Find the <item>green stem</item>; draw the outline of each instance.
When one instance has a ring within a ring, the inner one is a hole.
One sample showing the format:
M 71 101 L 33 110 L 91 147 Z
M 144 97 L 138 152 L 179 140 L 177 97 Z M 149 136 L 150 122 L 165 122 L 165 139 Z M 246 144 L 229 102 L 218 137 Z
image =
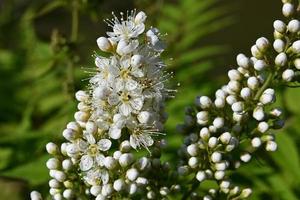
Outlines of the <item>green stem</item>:
M 254 100 L 258 100 L 265 90 L 270 84 L 273 78 L 274 74 L 272 71 L 268 76 L 266 81 L 264 82 L 263 86 L 259 89 L 254 98 Z
M 71 22 L 71 29 L 70 40 L 72 44 L 73 45 L 75 46 L 78 39 L 79 16 L 79 12 L 78 1 L 76 0 L 74 0 L 72 4 L 72 8 L 71 17 L 72 21 Z M 74 59 L 75 57 L 73 53 L 72 52 L 74 51 L 71 51 L 71 56 L 70 54 L 69 60 L 67 66 L 67 90 L 71 97 L 73 97 L 74 89 Z
M 79 21 L 79 17 L 78 2 L 75 0 L 74 2 L 73 0 L 72 9 L 72 16 L 71 33 L 71 42 L 76 43 L 78 38 L 78 33 Z

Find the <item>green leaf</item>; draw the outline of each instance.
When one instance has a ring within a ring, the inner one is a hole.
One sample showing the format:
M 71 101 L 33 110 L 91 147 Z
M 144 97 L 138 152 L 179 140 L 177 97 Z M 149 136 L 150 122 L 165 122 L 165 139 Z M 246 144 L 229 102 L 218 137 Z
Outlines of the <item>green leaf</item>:
M 47 181 L 49 178 L 48 170 L 45 165 L 46 161 L 49 159 L 49 155 L 44 155 L 44 156 L 37 158 L 36 157 L 33 161 L 17 167 L 3 173 L 1 173 L 2 176 L 6 176 L 28 180 L 30 184 L 34 186 L 37 185 L 41 184 Z

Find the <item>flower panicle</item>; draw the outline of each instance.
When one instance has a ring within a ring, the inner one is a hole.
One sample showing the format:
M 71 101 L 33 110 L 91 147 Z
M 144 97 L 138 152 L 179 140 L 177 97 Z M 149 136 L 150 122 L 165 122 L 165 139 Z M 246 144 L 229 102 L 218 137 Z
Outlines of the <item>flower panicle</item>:
M 251 48 L 252 57 L 248 57 L 243 54 L 239 54 L 236 58 L 238 67 L 228 71 L 229 82 L 221 88 L 216 91 L 214 100 L 207 96 L 201 96 L 196 98 L 195 107 L 186 109 L 185 123 L 178 126 L 178 130 L 186 134 L 185 140 L 179 152 L 181 158 L 176 172 L 182 177 L 190 175 L 194 177 L 193 183 L 198 185 L 207 180 L 212 180 L 216 182 L 218 186 L 206 191 L 206 195 L 202 196 L 195 191 L 190 191 L 183 197 L 186 199 L 193 196 L 207 200 L 214 199 L 221 199 L 227 197 L 227 199 L 247 199 L 253 191 L 249 188 L 243 189 L 233 183 L 230 179 L 230 175 L 244 163 L 250 162 L 252 157 L 256 155 L 258 151 L 276 151 L 277 145 L 275 138 L 274 130 L 283 128 L 284 122 L 281 109 L 271 105 L 276 101 L 275 88 L 279 85 L 286 85 L 295 84 L 299 75 L 300 65 L 300 22 L 297 18 L 299 11 L 295 8 L 299 7 L 288 1 L 284 1 L 282 11 L 284 16 L 288 18 L 287 23 L 281 20 L 276 20 L 273 25 L 274 27 L 274 42 L 272 43 L 265 37 L 258 38 Z
M 171 91 L 164 86 L 172 75 L 165 71 L 165 65 L 160 55 L 164 50 L 165 46 L 161 40 L 159 30 L 152 27 L 146 31 L 145 21 L 147 17 L 145 13 L 134 10 L 127 13 L 126 18 L 122 12 L 119 20 L 114 13 L 112 20 L 105 20 L 113 30 L 107 33 L 107 37 L 99 37 L 96 42 L 100 50 L 106 53 L 106 56 L 94 55 L 96 68 L 89 71 L 90 76 L 87 91 L 81 90 L 74 95 L 78 101 L 78 110 L 74 115 L 75 121 L 69 122 L 62 134 L 66 141 L 59 146 L 53 143 L 47 144 L 46 149 L 52 157 L 47 162 L 47 166 L 51 179 L 49 183 L 50 188 L 49 192 L 53 199 L 71 199 L 84 196 L 89 199 L 114 199 L 121 196 L 125 197 L 137 195 L 141 193 L 148 193 L 152 198 L 162 195 L 153 187 L 158 185 L 151 171 L 155 169 L 157 175 L 166 172 L 168 164 L 160 161 L 160 150 L 166 142 L 155 137 L 163 134 L 163 124 L 167 118 L 164 109 L 164 103 Z M 140 157 L 136 157 L 133 150 L 146 149 L 151 155 Z M 42 199 L 38 192 L 34 191 L 31 196 L 32 199 Z M 163 191 L 167 190 L 162 185 Z

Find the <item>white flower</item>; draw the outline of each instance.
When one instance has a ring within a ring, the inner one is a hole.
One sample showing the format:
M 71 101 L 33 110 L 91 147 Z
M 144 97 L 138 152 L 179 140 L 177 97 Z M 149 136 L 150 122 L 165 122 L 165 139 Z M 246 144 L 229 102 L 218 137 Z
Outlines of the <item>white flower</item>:
M 101 152 L 109 150 L 112 144 L 110 140 L 106 139 L 100 139 L 97 143 L 96 140 L 92 134 L 85 134 L 85 137 L 87 141 L 84 145 L 81 150 L 83 151 L 83 156 L 81 157 L 79 166 L 82 171 L 87 171 L 91 169 L 94 166 L 98 165 L 103 166 L 103 162 L 104 158 L 103 154 Z
M 145 28 L 144 22 L 146 18 L 146 16 L 143 12 L 139 12 L 135 17 L 135 11 L 132 11 L 130 15 L 129 15 L 125 21 L 122 16 L 121 22 L 114 14 L 114 18 L 111 20 L 107 20 L 108 25 L 112 27 L 113 28 L 113 32 L 107 32 L 107 35 L 113 39 L 115 41 L 119 41 L 122 39 L 128 40 L 133 38 L 137 38 L 138 36 L 144 32 Z
M 154 142 L 152 136 L 161 134 L 158 130 L 158 129 L 148 125 L 144 124 L 138 124 L 137 122 L 133 121 L 129 122 L 131 123 L 127 123 L 127 127 L 131 130 L 130 137 L 130 145 L 135 149 L 137 149 L 143 147 L 147 149 L 148 151 L 148 147 L 152 146 Z
M 99 168 L 94 168 L 88 171 L 83 177 L 86 182 L 91 185 L 100 185 L 101 183 L 103 184 L 107 184 L 109 180 L 109 174 L 107 170 L 103 168 L 101 168 L 97 167 Z

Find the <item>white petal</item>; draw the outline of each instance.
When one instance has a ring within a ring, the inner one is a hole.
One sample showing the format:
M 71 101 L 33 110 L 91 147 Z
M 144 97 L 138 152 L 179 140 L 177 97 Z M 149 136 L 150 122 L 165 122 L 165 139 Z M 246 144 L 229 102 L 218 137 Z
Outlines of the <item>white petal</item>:
M 128 80 L 127 79 L 126 84 L 125 86 L 127 90 L 131 91 L 137 88 L 138 84 L 136 81 L 132 80 Z
M 93 163 L 93 159 L 92 157 L 88 155 L 85 155 L 81 157 L 80 163 L 79 166 L 80 164 L 80 169 L 83 171 L 87 171 L 92 168 L 94 161 Z
M 99 140 L 97 144 L 98 144 L 98 146 L 101 151 L 105 151 L 109 150 L 112 144 L 112 142 L 108 139 L 102 139 L 100 140 Z
M 93 135 L 91 134 L 87 134 L 89 133 L 85 134 L 85 138 L 86 138 L 89 144 L 95 144 L 96 142 L 96 141 Z
M 80 151 L 84 151 L 88 148 L 89 144 L 85 141 L 81 139 L 77 142 L 78 146 L 78 149 L 79 147 Z
M 130 144 L 132 148 L 137 149 L 138 145 L 139 147 L 137 140 L 135 139 L 136 138 L 131 135 L 130 138 Z
M 104 162 L 105 156 L 103 154 L 99 154 L 99 152 L 96 156 L 96 158 L 95 158 L 98 165 L 100 166 L 104 166 Z
M 108 133 L 111 138 L 114 139 L 119 139 L 121 136 L 121 129 L 120 129 L 116 127 L 112 127 L 111 129 L 110 127 L 109 133 Z
M 101 179 L 103 183 L 103 184 L 107 184 L 109 180 L 109 174 L 107 170 L 101 170 L 100 173 Z
M 143 106 L 143 101 L 144 103 L 143 98 L 135 98 L 131 100 L 130 103 L 132 108 L 136 110 L 141 110 Z
M 118 95 L 114 93 L 112 94 L 108 97 L 108 103 L 111 105 L 117 105 L 119 102 L 119 95 Z
M 152 146 L 154 142 L 154 141 L 150 135 L 147 134 L 143 136 L 143 140 L 146 146 Z
M 123 69 L 128 69 L 130 66 L 131 61 L 131 57 L 129 56 L 122 56 L 120 60 L 120 64 Z
M 144 72 L 140 69 L 136 69 L 132 71 L 132 75 L 138 78 L 144 77 Z
M 130 105 L 126 103 L 123 103 L 119 108 L 120 113 L 124 115 L 125 116 L 127 116 L 131 113 L 132 109 Z
M 99 128 L 103 130 L 108 130 L 109 129 L 109 125 L 107 121 L 103 119 L 101 119 L 101 118 L 97 120 L 96 123 Z

